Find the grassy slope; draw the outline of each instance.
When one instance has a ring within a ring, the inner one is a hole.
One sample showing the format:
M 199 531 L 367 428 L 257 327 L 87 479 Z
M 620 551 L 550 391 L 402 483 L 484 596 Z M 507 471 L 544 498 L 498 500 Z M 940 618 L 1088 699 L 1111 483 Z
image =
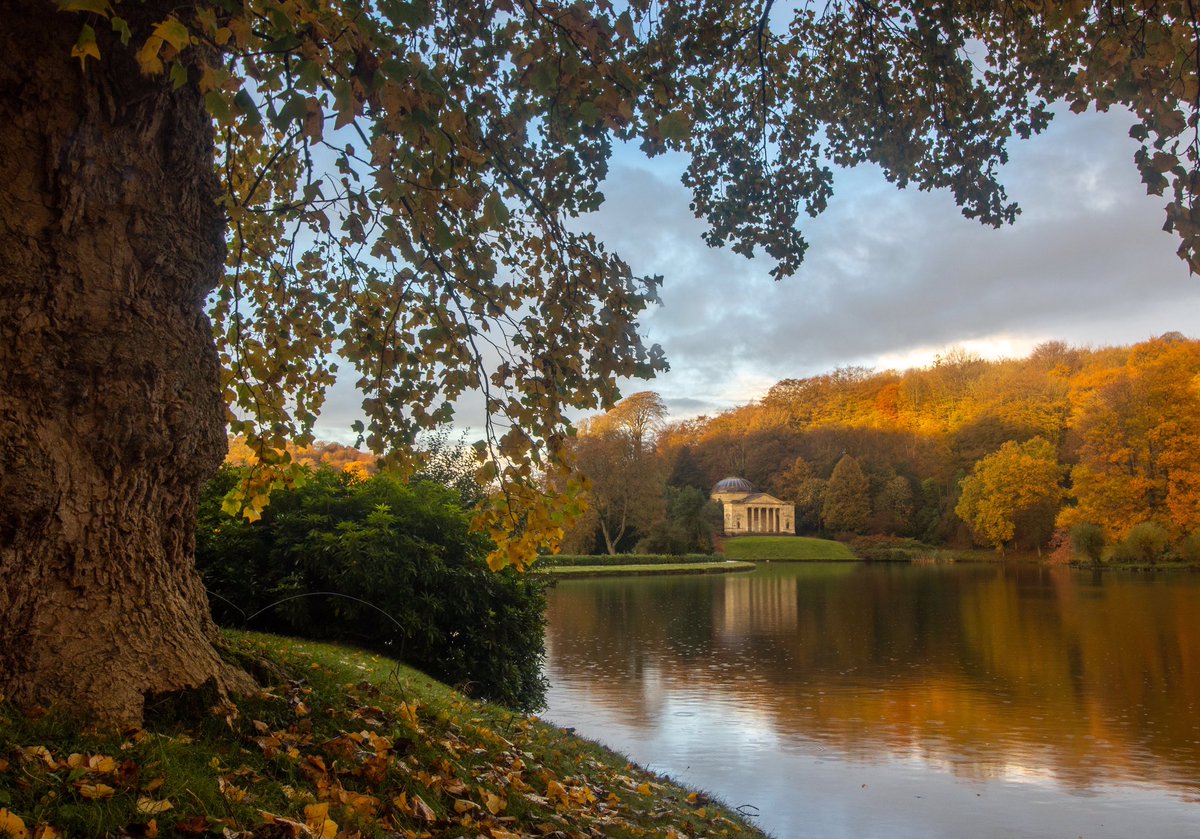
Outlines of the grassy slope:
M 839 542 L 808 537 L 774 536 L 741 536 L 727 539 L 724 544 L 724 552 L 730 559 L 745 560 L 812 561 L 840 561 L 857 559 L 847 546 Z
M 521 837 L 763 836 L 730 811 L 632 765 L 618 755 L 531 718 L 498 707 L 475 703 L 421 674 L 381 657 L 339 647 L 237 632 L 228 637 L 239 655 L 271 659 L 287 681 L 188 724 L 160 720 L 141 731 L 86 733 L 52 714 L 25 716 L 0 699 L 0 836 L 116 836 L 221 835 L 231 836 L 402 837 L 460 836 L 517 839 Z
M 754 563 L 731 561 L 708 561 L 695 563 L 665 563 L 614 565 L 572 566 L 546 567 L 537 571 L 553 576 L 585 577 L 619 575 L 697 574 L 723 573 L 754 570 Z

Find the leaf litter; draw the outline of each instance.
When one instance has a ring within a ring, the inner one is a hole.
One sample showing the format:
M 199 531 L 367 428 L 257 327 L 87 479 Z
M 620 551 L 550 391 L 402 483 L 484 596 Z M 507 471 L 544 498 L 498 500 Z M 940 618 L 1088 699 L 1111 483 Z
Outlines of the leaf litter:
M 293 675 L 288 682 L 213 709 L 208 719 L 159 731 L 133 730 L 89 753 L 78 749 L 80 741 L 12 742 L 11 734 L 37 732 L 38 721 L 21 720 L 13 707 L 0 704 L 0 838 L 41 839 L 78 835 L 124 837 L 199 836 L 331 839 L 461 837 L 465 839 L 592 839 L 596 837 L 762 837 L 734 812 L 530 716 L 472 701 L 381 657 L 317 644 L 236 632 L 229 639 L 240 651 L 273 659 Z M 175 762 L 191 762 L 184 773 Z

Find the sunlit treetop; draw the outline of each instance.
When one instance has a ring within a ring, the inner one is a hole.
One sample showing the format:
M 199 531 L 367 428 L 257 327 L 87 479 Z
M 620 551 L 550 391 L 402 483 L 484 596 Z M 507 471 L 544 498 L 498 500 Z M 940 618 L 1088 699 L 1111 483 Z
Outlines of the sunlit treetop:
M 1188 3 L 968 2 L 606 2 L 249 0 L 176 6 L 120 0 L 59 0 L 61 10 L 79 14 L 81 30 L 74 52 L 86 72 L 111 49 L 133 49 L 142 72 L 200 88 L 213 119 L 229 240 L 226 278 L 211 301 L 232 425 L 268 463 L 284 459 L 284 440 L 308 441 L 339 355 L 355 369 L 364 398 L 365 443 L 401 462 L 419 430 L 451 421 L 454 402 L 467 390 L 481 391 L 489 416 L 480 475 L 505 487 L 478 523 L 505 541 L 494 563 L 525 562 L 571 511 L 548 502 L 537 488 L 537 472 L 559 461 L 569 410 L 607 408 L 619 398 L 617 380 L 666 369 L 661 351 L 640 339 L 636 318 L 655 298 L 659 278 L 640 276 L 573 219 L 597 209 L 614 141 L 634 141 L 650 156 L 677 149 L 690 157 L 684 177 L 709 244 L 768 255 L 776 278 L 796 273 L 806 249 L 798 217 L 821 212 L 831 192 L 832 167 L 874 162 L 897 184 L 947 188 L 966 214 L 992 226 L 1011 221 L 1018 211 L 997 179 L 1010 136 L 1029 136 L 1048 125 L 1050 103 L 1065 98 L 1075 110 L 1126 104 L 1136 116 L 1137 164 L 1150 192 L 1168 196 L 1166 226 L 1180 236 L 1179 253 L 1194 271 L 1200 266 L 1200 212 L 1197 208 L 1197 23 Z M 253 513 L 269 476 L 246 490 Z

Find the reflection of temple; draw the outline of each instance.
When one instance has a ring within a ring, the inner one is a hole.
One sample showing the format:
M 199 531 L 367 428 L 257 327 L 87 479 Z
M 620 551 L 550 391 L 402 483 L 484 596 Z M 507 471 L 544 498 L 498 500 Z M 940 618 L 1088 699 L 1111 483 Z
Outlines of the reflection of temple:
M 755 492 L 753 486 L 744 478 L 730 477 L 717 482 L 711 493 L 711 499 L 722 504 L 724 511 L 724 534 L 729 535 L 738 535 L 754 533 L 779 534 L 794 534 L 794 506 L 766 493 Z
M 714 628 L 722 638 L 743 637 L 754 632 L 786 636 L 793 635 L 799 626 L 797 584 L 796 577 L 748 580 L 731 575 L 724 583 L 723 599 L 714 599 L 713 620 Z

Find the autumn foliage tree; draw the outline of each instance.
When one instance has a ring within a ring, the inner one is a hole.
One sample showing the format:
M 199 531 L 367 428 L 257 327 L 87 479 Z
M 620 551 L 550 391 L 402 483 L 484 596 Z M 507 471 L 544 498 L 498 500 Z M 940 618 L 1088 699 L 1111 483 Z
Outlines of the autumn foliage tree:
M 1125 104 L 1135 113 L 1136 163 L 1150 191 L 1167 195 L 1167 226 L 1179 233 L 1181 256 L 1200 268 L 1200 209 L 1196 204 L 1196 41 L 1191 14 L 1176 4 L 1057 2 L 932 7 L 914 0 L 776 9 L 774 2 L 569 4 L 545 0 L 437 2 L 58 0 L 0 0 L 0 142 L 0 515 L 0 690 L 22 703 L 57 699 L 104 718 L 137 719 L 146 696 L 199 687 L 248 688 L 249 679 L 222 661 L 192 560 L 192 528 L 199 485 L 222 460 L 226 421 L 248 440 L 263 466 L 232 498 L 257 517 L 272 486 L 292 477 L 285 441 L 307 444 L 339 356 L 364 392 L 365 443 L 404 465 L 418 430 L 449 421 L 463 392 L 478 389 L 488 412 L 478 479 L 499 484 L 475 523 L 498 542 L 491 563 L 520 565 L 561 532 L 565 507 L 542 493 L 539 469 L 561 462 L 569 411 L 605 409 L 618 400 L 617 380 L 664 369 L 660 351 L 641 342 L 636 318 L 654 298 L 658 278 L 641 277 L 570 219 L 596 209 L 613 141 L 637 141 L 649 155 L 678 150 L 690 159 L 684 178 L 709 244 L 767 253 L 779 278 L 795 272 L 807 247 L 796 220 L 824 209 L 833 182 L 829 164 L 878 163 L 893 182 L 949 190 L 966 215 L 997 226 L 1017 214 L 996 177 L 1009 137 L 1043 129 L 1050 101 L 1065 97 L 1075 109 Z
M 1007 442 L 996 452 L 980 460 L 961 484 L 962 493 L 955 511 L 971 528 L 977 539 L 1003 552 L 1005 545 L 1014 539 L 1021 521 L 1041 513 L 1043 522 L 1051 524 L 1063 494 L 1061 486 L 1062 472 L 1054 446 L 1039 436 L 1024 443 Z M 1050 536 L 1048 526 L 1044 536 Z
M 1075 504 L 1064 509 L 1059 522 L 1067 527 L 1084 521 L 1101 526 L 1110 541 L 1122 540 L 1132 527 L 1142 521 L 1155 520 L 1178 537 L 1200 527 L 1200 457 L 1200 346 L 1181 337 L 1167 336 L 1135 346 L 1123 365 L 1095 371 L 1079 383 L 1075 429 L 1080 441 L 1079 460 L 1071 472 Z
M 578 435 L 570 445 L 570 455 L 575 466 L 586 480 L 588 511 L 576 524 L 576 541 L 583 547 L 598 530 L 608 555 L 617 553 L 626 537 L 652 523 L 664 506 L 665 477 L 663 466 L 651 448 L 654 432 L 666 416 L 666 407 L 657 393 L 648 391 L 634 394 L 620 401 L 608 412 L 582 423 Z

